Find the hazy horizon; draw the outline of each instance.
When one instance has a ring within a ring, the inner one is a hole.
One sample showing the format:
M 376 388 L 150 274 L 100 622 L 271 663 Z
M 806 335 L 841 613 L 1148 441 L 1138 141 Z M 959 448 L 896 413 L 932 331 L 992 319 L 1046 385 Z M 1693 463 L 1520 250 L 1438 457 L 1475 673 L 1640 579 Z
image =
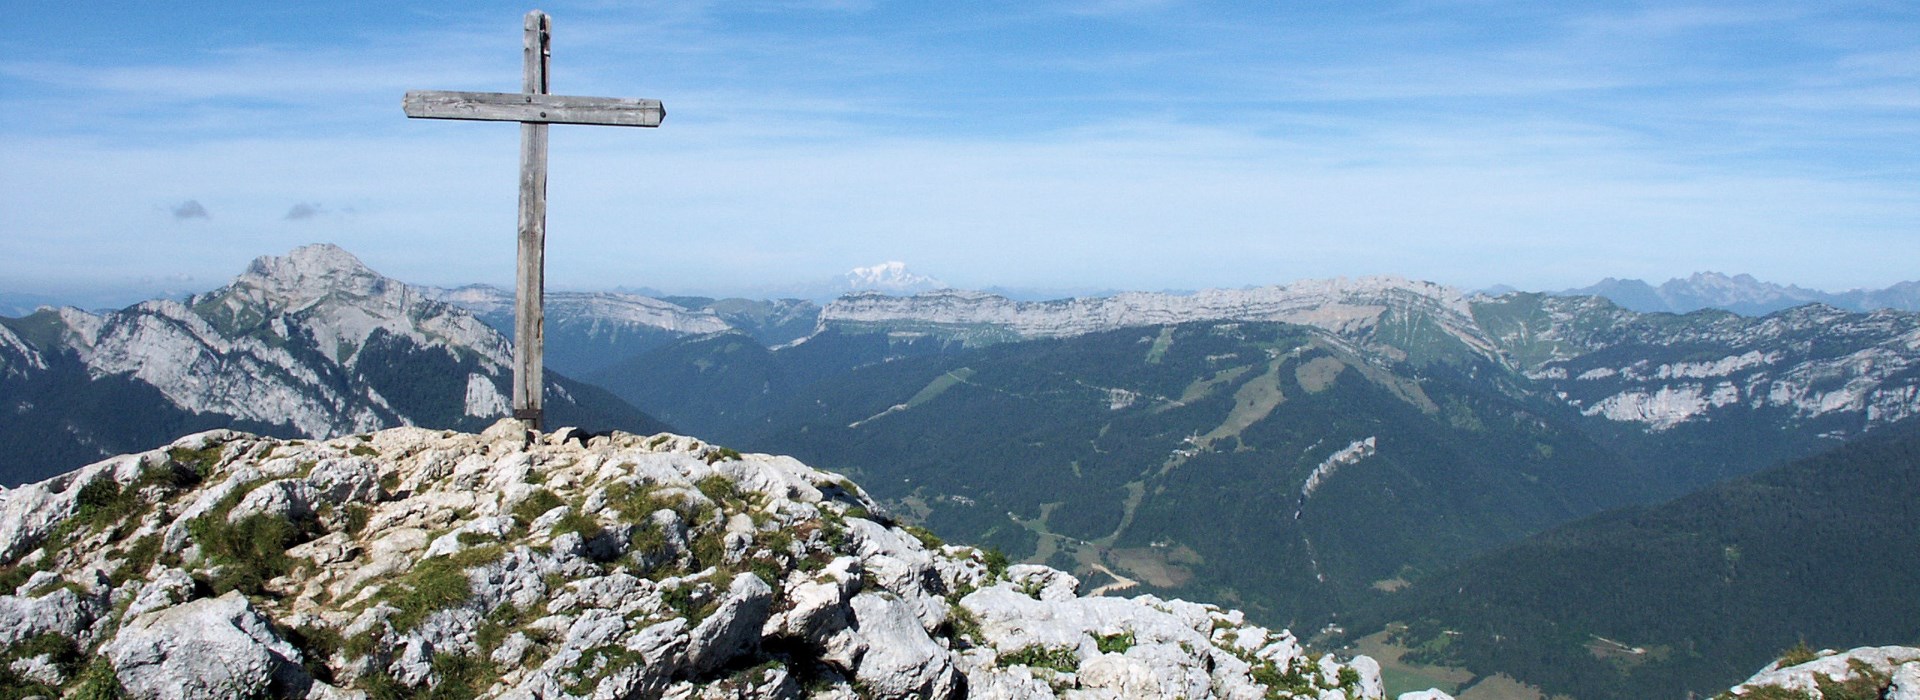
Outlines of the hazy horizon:
M 246 270 L 244 265 L 223 278 L 203 280 L 184 276 L 137 279 L 125 283 L 42 288 L 0 288 L 0 308 L 18 299 L 57 305 L 69 305 L 91 310 L 121 308 L 154 298 L 174 298 L 211 291 L 225 285 Z M 1508 287 L 1513 291 L 1554 293 L 1589 287 L 1609 278 L 1622 281 L 1635 280 L 1657 287 L 1666 282 L 1702 274 L 1720 274 L 1732 278 L 1750 273 L 1705 270 L 1659 281 L 1605 275 L 1580 284 L 1545 289 L 1520 287 L 1502 283 L 1472 287 L 1390 273 L 1312 276 L 1250 284 L 1152 288 L 1136 286 L 1091 287 L 1035 286 L 994 284 L 976 285 L 946 284 L 950 288 L 993 291 L 1022 299 L 1058 298 L 1131 292 L 1187 294 L 1202 290 L 1286 285 L 1304 281 L 1336 278 L 1393 277 L 1440 283 L 1467 293 L 1496 291 Z M 819 287 L 849 273 L 851 269 L 786 280 L 768 281 L 753 285 L 665 288 L 644 284 L 618 284 L 603 286 L 549 285 L 549 291 L 594 292 L 622 292 L 646 295 L 765 299 L 789 296 L 796 290 Z M 375 271 L 403 283 L 448 288 L 480 284 L 510 290 L 513 285 L 511 279 L 479 280 L 451 283 L 427 283 L 393 275 L 363 259 Z M 1832 294 L 1879 290 L 1891 285 L 1826 289 L 1755 276 L 1757 282 Z M 873 261 L 877 264 L 903 262 L 909 272 L 947 282 L 937 271 L 924 270 L 907 261 Z M 288 251 L 278 251 L 269 255 L 285 255 Z

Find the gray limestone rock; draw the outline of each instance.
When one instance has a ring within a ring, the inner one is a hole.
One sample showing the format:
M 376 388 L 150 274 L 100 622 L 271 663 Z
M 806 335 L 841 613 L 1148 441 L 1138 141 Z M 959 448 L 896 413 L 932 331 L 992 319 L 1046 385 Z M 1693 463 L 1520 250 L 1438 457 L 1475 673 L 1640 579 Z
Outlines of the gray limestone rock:
M 304 696 L 312 682 L 300 665 L 301 654 L 273 632 L 271 624 L 236 591 L 217 598 L 197 600 L 132 618 L 101 651 L 113 665 L 120 682 L 134 697 L 167 700 L 223 700 L 271 693 L 277 697 Z
M 102 600 L 89 596 L 83 596 L 72 589 L 63 587 L 39 596 L 0 596 L 0 648 L 43 634 L 56 634 L 78 640 L 97 617 L 106 611 Z
M 1903 663 L 1893 672 L 1890 686 L 1885 696 L 1885 700 L 1920 700 L 1920 661 Z
M 913 607 L 888 592 L 864 592 L 854 596 L 851 602 L 853 633 L 863 639 L 865 650 L 854 669 L 854 677 L 865 686 L 875 698 L 953 698 L 960 689 L 959 674 L 945 650 L 928 635 Z
M 735 576 L 716 611 L 692 630 L 690 646 L 687 653 L 689 667 L 696 673 L 705 673 L 721 667 L 734 657 L 754 652 L 758 646 L 759 634 L 769 615 L 773 592 L 772 588 L 754 574 L 743 573 Z
M 134 697 L 181 698 L 247 697 L 365 698 L 379 677 L 416 690 L 461 679 L 435 668 L 436 657 L 468 657 L 495 666 L 497 684 L 470 693 L 527 700 L 657 697 L 714 698 L 875 697 L 1266 697 L 1255 671 L 1293 668 L 1306 657 L 1293 635 L 1252 626 L 1236 611 L 1160 598 L 1079 598 L 1075 577 L 1047 567 L 1022 565 L 996 579 L 978 549 L 927 545 L 906 530 L 855 511 L 878 512 L 873 501 L 849 481 L 781 456 L 739 455 L 685 436 L 606 435 L 580 440 L 563 431 L 538 437 L 504 420 L 483 436 L 409 428 L 321 441 L 283 441 L 224 433 L 200 435 L 182 445 L 224 445 L 224 456 L 198 485 L 150 484 L 139 497 L 156 499 L 147 522 L 116 524 L 139 534 L 165 532 L 162 562 L 111 586 L 97 568 L 126 545 L 84 536 L 48 549 L 33 539 L 58 530 L 88 479 L 133 483 L 148 466 L 168 463 L 165 451 L 108 460 L 62 478 L 0 493 L 0 547 L 15 550 L 0 564 L 48 569 L 0 601 L 0 643 L 52 631 L 100 648 Z M 208 558 L 188 523 L 225 505 L 235 520 L 255 513 L 310 521 L 312 539 L 287 548 L 293 569 L 266 582 L 273 597 L 254 604 L 238 593 L 195 600 L 197 584 L 224 563 Z M 340 638 L 328 657 L 304 660 L 327 667 L 326 684 L 307 677 L 301 653 L 274 629 L 302 629 L 302 639 Z M 1314 682 L 1360 673 L 1356 695 L 1379 697 L 1377 667 L 1364 658 L 1314 669 Z M 729 479 L 734 496 L 717 500 L 702 493 L 703 479 Z M 520 505 L 543 490 L 563 504 L 534 515 Z M 29 658 L 12 670 L 42 679 L 49 669 Z

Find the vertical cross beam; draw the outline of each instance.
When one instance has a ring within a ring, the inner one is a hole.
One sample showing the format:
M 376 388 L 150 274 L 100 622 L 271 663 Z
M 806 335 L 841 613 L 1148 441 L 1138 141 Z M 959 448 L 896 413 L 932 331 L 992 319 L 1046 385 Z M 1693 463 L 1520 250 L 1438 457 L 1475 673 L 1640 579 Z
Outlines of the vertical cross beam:
M 549 123 L 644 127 L 658 127 L 666 114 L 659 100 L 550 95 L 549 82 L 551 19 L 538 9 L 524 17 L 523 91 L 519 93 L 408 91 L 403 99 L 403 111 L 411 118 L 494 121 L 513 121 L 521 123 L 521 158 L 516 289 L 513 400 L 513 416 L 533 429 L 541 429 L 544 343 L 544 251 Z
M 521 127 L 521 155 L 515 321 L 513 415 L 534 430 L 542 429 L 542 404 L 544 337 L 544 253 L 547 177 L 548 123 L 522 122 Z M 524 25 L 523 93 L 530 95 L 549 94 L 549 78 L 551 20 L 545 13 L 535 9 L 526 15 Z

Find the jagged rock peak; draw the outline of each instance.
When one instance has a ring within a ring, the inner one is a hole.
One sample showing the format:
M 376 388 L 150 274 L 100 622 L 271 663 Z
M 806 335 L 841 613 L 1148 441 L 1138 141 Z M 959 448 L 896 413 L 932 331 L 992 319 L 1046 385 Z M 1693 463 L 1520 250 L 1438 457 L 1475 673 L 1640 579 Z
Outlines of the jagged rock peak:
M 111 459 L 0 495 L 0 639 L 2 681 L 47 696 L 115 690 L 140 698 L 364 698 L 442 689 L 447 696 L 533 698 L 1055 697 L 1381 698 L 1379 666 L 1364 656 L 1345 662 L 1305 651 L 1291 633 L 1252 626 L 1239 611 L 1175 600 L 1078 596 L 1074 577 L 1043 566 L 1017 565 L 891 522 L 854 483 L 786 457 L 744 454 L 678 435 L 587 435 L 571 428 L 539 435 L 505 420 L 479 435 L 401 428 L 325 441 L 277 440 L 224 430 L 191 435 L 161 449 Z
M 299 306 L 330 294 L 343 292 L 363 296 L 375 296 L 385 291 L 387 279 L 366 266 L 356 257 L 341 247 L 326 242 L 299 247 L 284 256 L 264 256 L 254 259 L 244 274 L 236 280 L 236 284 L 258 287 L 293 306 Z

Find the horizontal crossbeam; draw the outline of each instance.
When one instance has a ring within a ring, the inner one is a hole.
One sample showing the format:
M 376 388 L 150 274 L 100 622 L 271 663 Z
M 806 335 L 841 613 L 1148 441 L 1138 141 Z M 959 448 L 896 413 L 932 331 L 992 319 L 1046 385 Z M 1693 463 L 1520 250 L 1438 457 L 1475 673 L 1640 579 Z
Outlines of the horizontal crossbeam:
M 505 121 L 529 123 L 582 124 L 617 126 L 658 127 L 666 114 L 659 100 L 567 96 L 542 94 L 439 91 L 410 91 L 404 95 L 403 110 L 411 118 Z

